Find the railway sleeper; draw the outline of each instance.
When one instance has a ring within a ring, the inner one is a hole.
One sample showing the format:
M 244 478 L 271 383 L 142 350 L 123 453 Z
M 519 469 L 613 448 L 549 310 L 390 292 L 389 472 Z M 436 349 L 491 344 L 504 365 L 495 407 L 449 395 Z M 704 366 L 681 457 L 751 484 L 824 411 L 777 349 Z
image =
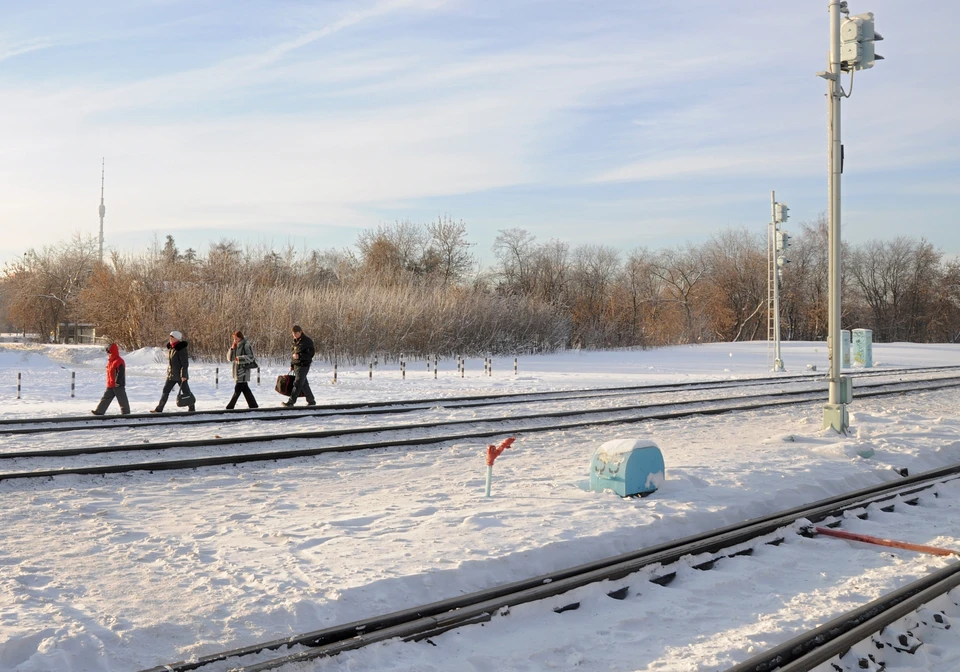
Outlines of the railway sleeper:
M 754 547 L 747 547 L 735 552 L 722 555 L 692 566 L 693 569 L 704 571 L 713 569 L 717 562 L 723 559 L 741 556 L 752 556 L 754 552 Z M 650 577 L 649 582 L 664 586 L 669 585 L 676 577 L 676 571 Z M 619 600 L 624 600 L 629 594 L 630 586 L 627 585 L 607 593 L 608 597 Z M 554 613 L 562 613 L 578 609 L 581 603 L 577 601 L 554 608 Z M 780 546 L 785 540 L 782 536 L 764 543 L 774 546 Z
M 905 629 L 901 627 L 888 626 L 884 628 L 876 635 L 871 639 L 878 644 L 878 649 L 882 646 L 889 647 L 900 653 L 905 653 L 914 654 L 919 648 L 923 642 L 915 636 L 913 629 Z
M 850 655 L 851 656 L 844 655 L 839 662 L 831 663 L 831 667 L 838 672 L 883 672 L 886 668 L 885 663 L 878 663 L 872 654 L 860 656 Z M 843 658 L 847 658 L 852 660 L 843 660 Z

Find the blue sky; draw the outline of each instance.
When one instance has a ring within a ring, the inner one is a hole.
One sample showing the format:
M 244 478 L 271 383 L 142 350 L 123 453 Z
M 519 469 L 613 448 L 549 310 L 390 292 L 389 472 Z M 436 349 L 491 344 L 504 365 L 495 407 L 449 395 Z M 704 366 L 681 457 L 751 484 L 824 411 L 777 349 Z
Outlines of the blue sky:
M 829 26 L 826 1 L 693 0 L 688 2 L 580 0 L 313 0 L 158 0 L 21 2 L 0 0 L 0 261 L 98 227 L 101 156 L 106 160 L 106 243 L 115 250 L 136 251 L 171 233 L 181 247 L 203 251 L 223 237 L 254 243 L 322 248 L 351 246 L 360 230 L 403 219 L 424 222 L 443 214 L 465 222 L 478 255 L 487 258 L 498 229 L 524 227 L 539 239 L 657 249 L 701 240 L 726 227 L 765 229 L 771 189 L 792 208 L 787 229 L 826 210 L 826 84 L 814 74 L 825 68 Z M 960 79 L 953 68 L 960 3 L 935 0 L 918 5 L 895 0 L 850 0 L 853 13 L 874 11 L 885 61 L 855 76 L 853 96 L 843 102 L 843 236 L 848 242 L 922 236 L 951 255 L 960 254 L 960 124 Z

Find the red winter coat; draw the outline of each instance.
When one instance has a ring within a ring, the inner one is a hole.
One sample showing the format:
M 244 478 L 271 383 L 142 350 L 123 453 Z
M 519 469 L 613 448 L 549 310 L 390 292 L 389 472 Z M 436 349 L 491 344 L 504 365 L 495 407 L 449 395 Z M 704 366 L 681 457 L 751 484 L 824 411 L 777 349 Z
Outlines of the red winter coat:
M 117 345 L 114 343 L 109 346 L 108 351 L 108 361 L 106 367 L 107 388 L 125 387 L 125 361 L 120 357 Z

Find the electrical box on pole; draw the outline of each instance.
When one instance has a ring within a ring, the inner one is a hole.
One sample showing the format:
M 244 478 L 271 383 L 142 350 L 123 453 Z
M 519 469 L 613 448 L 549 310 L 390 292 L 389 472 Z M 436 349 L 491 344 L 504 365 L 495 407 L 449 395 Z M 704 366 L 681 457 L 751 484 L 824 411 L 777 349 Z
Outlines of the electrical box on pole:
M 779 203 L 775 203 L 775 221 L 778 223 L 782 223 L 788 221 L 788 214 L 789 210 L 788 206 L 784 203 Z
M 779 251 L 785 251 L 790 245 L 790 236 L 787 232 L 780 230 L 782 231 L 777 231 L 776 240 L 776 249 Z
M 883 60 L 883 57 L 875 53 L 875 42 L 883 39 L 881 35 L 875 31 L 873 12 L 851 16 L 843 21 L 840 28 L 841 44 L 841 70 L 846 71 L 859 70 L 872 68 L 876 60 Z

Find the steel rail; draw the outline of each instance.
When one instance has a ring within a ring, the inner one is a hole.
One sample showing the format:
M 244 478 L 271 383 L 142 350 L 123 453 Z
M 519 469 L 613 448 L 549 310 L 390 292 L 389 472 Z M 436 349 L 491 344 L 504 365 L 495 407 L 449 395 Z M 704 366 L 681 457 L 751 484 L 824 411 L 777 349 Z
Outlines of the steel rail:
M 922 606 L 960 585 L 960 562 L 954 562 L 947 566 L 858 608 L 852 610 L 812 630 L 730 668 L 725 672 L 807 672 L 843 653 L 885 627 L 914 612 Z
M 444 408 L 471 408 L 608 398 L 641 394 L 664 394 L 687 390 L 710 390 L 782 384 L 780 380 L 742 382 L 738 381 L 720 381 L 685 384 L 680 388 L 663 389 L 656 387 L 640 390 L 628 388 L 617 392 L 603 391 L 575 396 L 568 392 L 555 392 L 556 396 L 540 396 L 530 399 L 527 394 L 486 397 L 474 401 L 467 398 L 453 398 L 374 403 L 370 402 L 358 402 L 351 404 L 318 406 L 307 409 L 291 409 L 283 407 L 262 407 L 255 409 L 238 409 L 189 413 L 164 413 L 159 416 L 165 419 L 146 423 L 126 421 L 126 418 L 156 419 L 158 414 L 138 414 L 86 417 L 60 418 L 58 422 L 72 421 L 76 422 L 93 421 L 83 425 L 64 427 L 24 427 L 0 430 L 0 435 L 14 435 L 84 431 L 96 431 L 119 428 L 150 428 L 164 426 L 186 426 L 257 421 L 269 422 L 353 415 L 375 415 L 407 413 L 433 409 L 440 400 Z M 197 417 L 201 413 L 213 414 L 230 413 L 225 417 Z M 808 381 L 801 379 L 788 382 L 823 382 L 817 378 Z M 120 421 L 104 425 L 103 419 Z M 37 420 L 35 424 L 43 424 L 44 420 Z
M 302 634 L 150 668 L 140 672 L 188 672 L 216 662 L 305 645 L 309 649 L 241 668 L 245 672 L 264 672 L 287 664 L 303 662 L 394 638 L 421 639 L 463 625 L 488 620 L 501 609 L 562 594 L 586 585 L 602 581 L 617 581 L 645 569 L 659 568 L 668 570 L 649 579 L 664 584 L 673 577 L 668 568 L 685 556 L 720 555 L 698 566 L 709 565 L 718 559 L 749 552 L 745 549 L 726 552 L 770 535 L 779 535 L 782 530 L 802 520 L 815 523 L 831 518 L 842 519 L 844 512 L 899 498 L 907 504 L 915 504 L 918 498 L 906 499 L 940 483 L 960 477 L 960 463 L 827 498 L 811 503 L 638 550 L 538 576 L 423 605 Z M 610 596 L 626 595 L 623 587 Z M 882 509 L 892 512 L 896 502 Z M 575 603 L 557 610 L 576 608 Z
M 562 410 L 459 420 L 434 421 L 367 427 L 292 432 L 284 434 L 252 435 L 214 439 L 200 439 L 105 446 L 85 446 L 66 448 L 0 452 L 0 460 L 43 457 L 62 457 L 89 454 L 154 450 L 183 447 L 200 447 L 304 438 L 324 438 L 335 436 L 375 433 L 412 429 L 428 429 L 466 424 L 511 421 L 519 421 L 544 418 L 634 412 L 640 410 L 668 407 L 700 405 L 711 403 L 791 395 L 801 396 L 821 393 L 815 390 L 797 390 L 763 395 L 748 395 L 679 401 L 671 401 L 652 404 L 635 404 L 611 408 Z M 905 383 L 889 383 L 900 385 Z
M 736 405 L 662 412 L 638 417 L 620 417 L 584 420 L 504 430 L 500 427 L 487 430 L 472 429 L 469 434 L 453 434 L 390 439 L 376 442 L 204 457 L 130 464 L 120 464 L 0 473 L 0 481 L 34 478 L 48 478 L 63 475 L 101 475 L 139 471 L 160 471 L 299 458 L 337 452 L 346 452 L 416 445 L 431 445 L 470 438 L 485 438 L 510 434 L 517 435 L 586 427 L 681 418 L 696 415 L 712 415 L 816 401 L 820 397 L 797 399 L 792 397 L 817 395 L 821 392 L 783 392 L 775 396 L 792 398 L 771 399 L 766 394 L 763 401 L 740 403 L 744 399 L 756 398 L 752 396 L 738 398 Z M 251 436 L 112 446 L 96 446 L 0 454 L 1 459 L 73 456 L 83 454 L 143 451 L 253 443 L 266 443 L 280 440 L 326 438 L 333 436 L 443 427 L 468 424 L 513 422 L 545 417 L 621 413 L 607 409 L 592 409 L 507 417 L 408 424 L 400 426 L 302 432 L 283 435 Z M 869 390 L 861 388 L 860 397 L 877 396 L 960 387 L 960 376 L 951 378 L 951 382 L 906 389 L 903 383 L 882 384 L 874 387 L 897 387 L 889 390 Z M 699 404 L 704 402 L 680 402 L 645 406 L 625 410 L 641 410 L 661 406 L 677 406 Z
M 361 401 L 318 405 L 312 408 L 314 412 L 326 410 L 346 410 L 358 408 L 375 407 L 391 404 L 454 402 L 462 401 L 466 402 L 493 399 L 508 399 L 522 397 L 534 397 L 550 395 L 642 391 L 681 388 L 687 386 L 709 385 L 730 382 L 738 383 L 743 382 L 775 382 L 786 379 L 802 379 L 823 380 L 819 373 L 783 375 L 771 381 L 770 377 L 756 377 L 733 380 L 697 381 L 629 386 L 619 386 L 533 392 L 520 392 L 411 399 L 379 402 Z M 222 409 L 213 409 L 197 411 L 187 416 L 183 412 L 139 413 L 123 416 L 114 415 L 96 416 L 87 415 L 75 416 L 57 416 L 46 418 L 0 419 L 0 425 L 82 422 L 99 422 L 121 419 L 154 419 L 160 417 L 195 418 L 207 415 L 231 416 L 263 412 L 278 412 L 293 413 L 307 410 L 278 406 L 273 407 Z M 895 374 L 912 369 L 896 369 Z M 958 369 L 960 366 L 941 368 L 946 369 Z
M 136 413 L 126 415 L 82 416 L 59 416 L 44 418 L 0 419 L 0 426 L 73 423 L 86 423 L 68 430 L 102 429 L 96 425 L 109 422 L 109 428 L 196 424 L 250 420 L 275 421 L 296 418 L 332 415 L 331 411 L 380 413 L 399 412 L 407 405 L 415 406 L 412 410 L 421 410 L 418 406 L 439 403 L 446 405 L 469 407 L 515 402 L 527 397 L 529 401 L 575 399 L 596 397 L 621 396 L 638 393 L 661 393 L 685 389 L 708 389 L 744 386 L 771 385 L 786 382 L 822 382 L 823 378 L 817 373 L 779 375 L 775 378 L 765 377 L 641 385 L 509 393 L 372 402 L 368 401 L 318 405 L 309 409 L 303 408 L 270 407 L 203 410 L 188 414 L 182 412 Z M 857 378 L 957 370 L 960 366 L 904 368 L 851 372 L 849 376 Z M 53 428 L 23 428 L 0 430 L 0 434 L 20 434 L 59 431 Z M 133 423 L 128 420 L 155 420 L 149 423 Z

